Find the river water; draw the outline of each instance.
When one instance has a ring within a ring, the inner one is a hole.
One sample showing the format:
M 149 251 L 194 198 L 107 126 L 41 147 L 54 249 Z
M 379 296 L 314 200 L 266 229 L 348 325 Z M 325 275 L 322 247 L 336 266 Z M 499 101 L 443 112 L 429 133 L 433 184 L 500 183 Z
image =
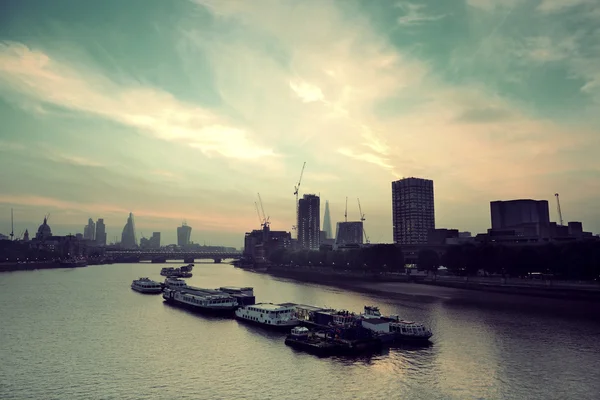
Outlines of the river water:
M 360 311 L 365 304 L 378 304 L 383 312 L 425 322 L 434 332 L 433 345 L 427 348 L 393 348 L 372 356 L 356 358 L 320 358 L 292 350 L 283 344 L 284 335 L 270 332 L 229 319 L 203 317 L 164 304 L 160 295 L 141 295 L 128 287 L 133 279 L 143 276 L 159 279 L 160 264 L 117 264 L 73 269 L 26 271 L 0 274 L 0 399 L 412 399 L 597 399 L 600 392 L 600 322 L 594 317 L 571 317 L 570 313 L 532 312 L 526 307 L 481 307 L 480 293 L 473 292 L 473 300 L 465 291 L 406 283 L 406 295 L 392 298 L 353 292 L 337 288 L 296 282 L 237 269 L 227 264 L 196 264 L 190 284 L 202 287 L 253 286 L 258 302 L 292 302 Z M 519 297 L 523 302 L 534 303 L 540 299 Z M 516 300 L 509 295 L 504 295 L 508 303 Z

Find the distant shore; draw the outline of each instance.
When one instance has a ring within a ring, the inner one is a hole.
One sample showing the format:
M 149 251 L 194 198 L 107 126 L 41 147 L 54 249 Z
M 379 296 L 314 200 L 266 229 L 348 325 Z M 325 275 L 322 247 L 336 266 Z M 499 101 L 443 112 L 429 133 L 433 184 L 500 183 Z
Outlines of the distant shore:
M 60 263 L 55 261 L 42 261 L 40 262 L 24 262 L 20 263 L 16 262 L 0 263 L 0 272 L 5 272 L 20 271 L 31 270 L 44 269 L 61 268 Z
M 600 301 L 600 285 L 592 283 L 579 284 L 575 283 L 531 282 L 524 281 L 504 283 L 474 278 L 467 279 L 457 277 L 453 279 L 414 277 L 408 275 L 388 273 L 384 274 L 340 271 L 335 273 L 330 269 L 303 267 L 269 267 L 271 268 L 255 271 L 267 273 L 271 275 L 306 282 L 337 286 L 364 292 L 392 295 L 401 295 L 403 290 L 407 286 L 402 283 L 413 282 L 417 285 L 429 285 L 468 290 L 499 293 L 568 300 Z

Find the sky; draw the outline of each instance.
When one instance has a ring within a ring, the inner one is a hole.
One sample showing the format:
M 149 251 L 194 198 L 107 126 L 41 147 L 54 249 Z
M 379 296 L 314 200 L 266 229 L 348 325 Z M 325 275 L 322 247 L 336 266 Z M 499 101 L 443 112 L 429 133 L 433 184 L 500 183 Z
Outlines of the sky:
M 366 1 L 109 0 L 0 0 L 0 233 L 10 233 L 10 209 L 14 207 L 15 235 L 35 231 L 47 213 L 54 234 L 80 233 L 89 218 L 104 218 L 110 242 L 121 233 L 129 212 L 134 213 L 138 238 L 162 231 L 163 244 L 176 242 L 176 228 L 184 219 L 192 228 L 193 242 L 242 247 L 244 232 L 260 227 L 255 205 L 259 192 L 273 229 L 291 231 L 295 216 L 294 187 L 306 162 L 300 193 L 316 193 L 330 202 L 332 223 L 343 219 L 346 196 L 349 219 L 359 219 L 357 197 L 366 216 L 365 229 L 372 242 L 392 242 L 391 181 L 412 175 L 434 180 L 436 226 L 484 233 L 490 226 L 489 201 L 522 198 L 545 199 L 551 201 L 551 220 L 557 220 L 554 193 L 559 193 L 565 221 L 582 221 L 586 230 L 600 233 L 600 24 L 600 0 L 482 0 Z

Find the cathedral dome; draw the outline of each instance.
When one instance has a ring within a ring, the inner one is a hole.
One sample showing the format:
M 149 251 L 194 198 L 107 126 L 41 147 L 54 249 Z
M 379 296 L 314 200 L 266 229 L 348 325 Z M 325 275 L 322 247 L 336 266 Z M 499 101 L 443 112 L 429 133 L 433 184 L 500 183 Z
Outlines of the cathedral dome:
M 44 220 L 43 224 L 39 226 L 36 236 L 36 239 L 44 240 L 51 236 L 52 236 L 51 228 L 50 227 L 47 223 L 47 216 Z

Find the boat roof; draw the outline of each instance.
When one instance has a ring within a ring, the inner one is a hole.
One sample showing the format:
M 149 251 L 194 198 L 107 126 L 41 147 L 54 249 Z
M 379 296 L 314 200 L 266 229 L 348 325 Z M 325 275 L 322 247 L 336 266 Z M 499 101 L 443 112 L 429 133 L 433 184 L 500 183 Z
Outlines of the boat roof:
M 370 318 L 362 320 L 370 324 L 376 325 L 385 324 L 389 324 L 390 321 L 379 318 Z
M 313 306 L 301 304 L 291 303 L 283 303 L 281 304 L 287 306 L 291 307 L 295 307 L 298 309 L 300 309 L 308 311 L 320 311 L 325 310 L 324 308 L 320 307 Z
M 259 303 L 249 306 L 252 307 L 257 308 L 269 311 L 277 311 L 282 309 L 294 307 L 293 305 L 289 305 L 290 303 L 279 304 L 267 303 Z

